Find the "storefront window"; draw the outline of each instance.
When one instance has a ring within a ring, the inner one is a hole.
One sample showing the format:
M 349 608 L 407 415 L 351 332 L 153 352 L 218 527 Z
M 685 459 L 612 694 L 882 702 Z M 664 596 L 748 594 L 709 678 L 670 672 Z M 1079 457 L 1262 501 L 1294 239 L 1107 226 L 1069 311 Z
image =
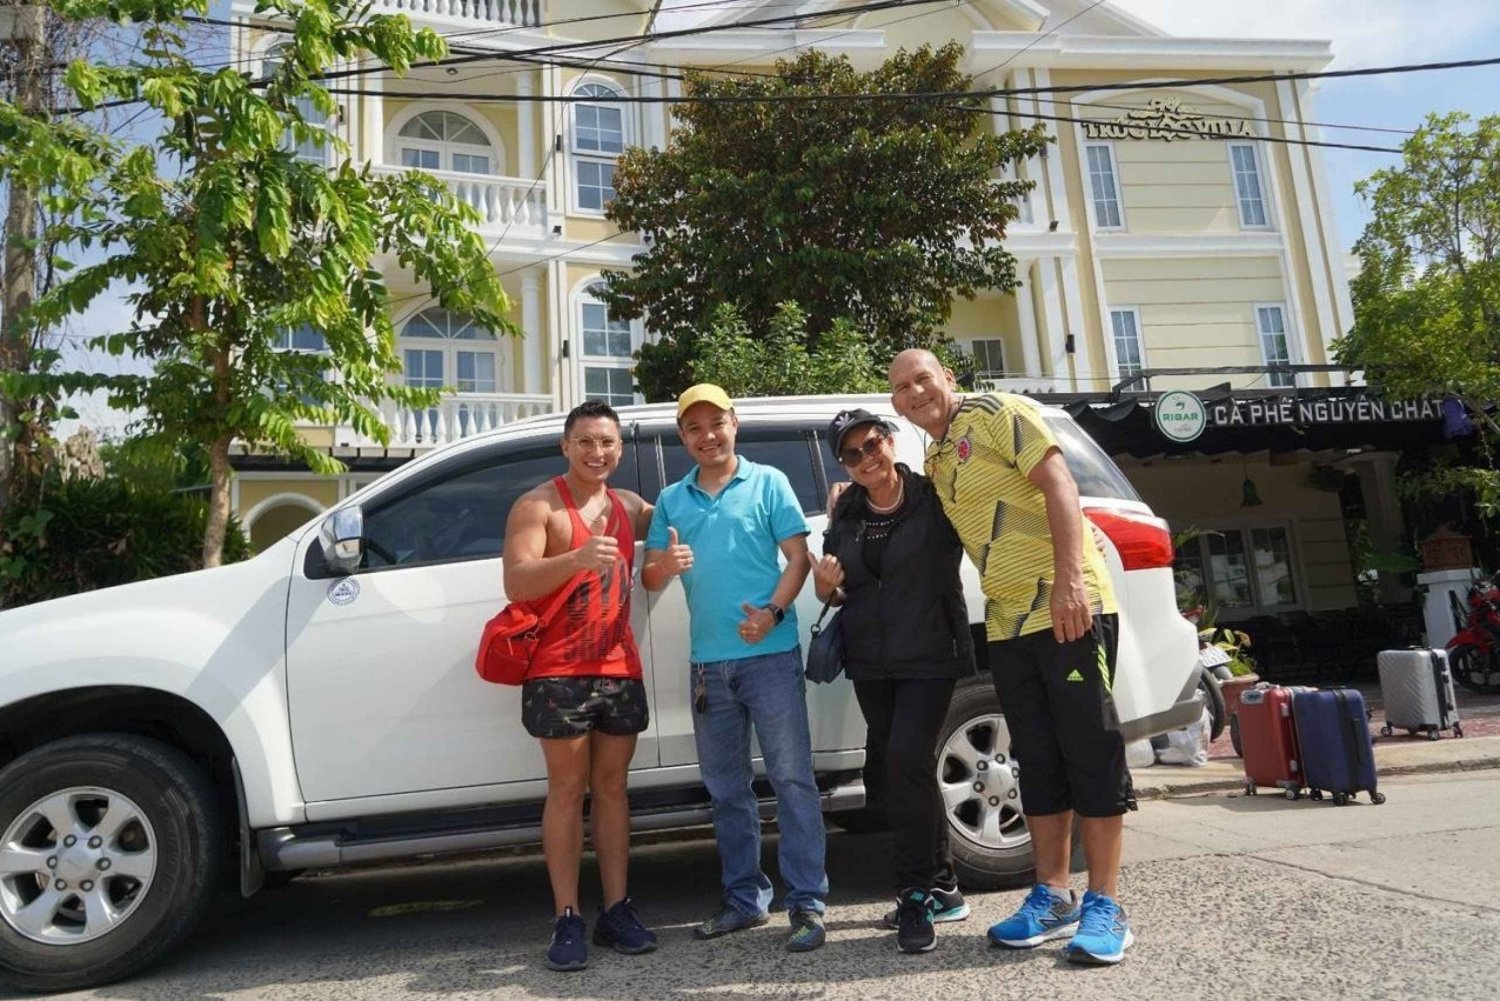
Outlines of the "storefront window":
M 1253 605 L 1242 533 L 1235 531 L 1220 533 L 1216 532 L 1208 537 L 1209 564 L 1214 600 L 1220 609 L 1246 608 Z
M 1289 529 L 1284 525 L 1246 528 L 1205 528 L 1180 548 L 1174 565 L 1179 589 L 1207 596 L 1220 612 L 1274 611 L 1298 606 L 1299 598 Z

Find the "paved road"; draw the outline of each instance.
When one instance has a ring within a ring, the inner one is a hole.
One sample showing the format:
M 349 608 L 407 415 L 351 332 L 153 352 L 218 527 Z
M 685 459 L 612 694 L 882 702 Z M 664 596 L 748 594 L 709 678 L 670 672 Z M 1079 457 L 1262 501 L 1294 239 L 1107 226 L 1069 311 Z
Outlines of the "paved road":
M 716 902 L 717 861 L 710 842 L 659 844 L 640 849 L 634 871 L 635 891 L 664 943 L 658 954 L 633 958 L 597 953 L 591 970 L 569 975 L 550 974 L 538 962 L 547 932 L 545 872 L 536 857 L 469 861 L 300 879 L 286 888 L 223 907 L 174 961 L 145 977 L 72 997 L 168 1001 L 172 999 L 578 998 L 632 1001 L 639 999 L 989 999 L 1010 997 L 1133 998 L 1496 998 L 1500 992 L 1500 844 L 1500 771 L 1391 780 L 1387 805 L 1335 808 L 1331 804 L 1220 796 L 1146 803 L 1131 819 L 1122 891 L 1140 940 L 1123 967 L 1105 970 L 1077 969 L 1060 962 L 1058 946 L 1020 954 L 986 948 L 982 931 L 1020 901 L 1018 891 L 974 895 L 975 915 L 965 924 L 944 926 L 936 952 L 916 957 L 896 954 L 892 936 L 873 927 L 887 903 L 888 842 L 882 836 L 833 835 L 829 845 L 834 896 L 828 946 L 816 955 L 793 957 L 781 951 L 784 921 L 709 944 L 693 942 L 688 928 Z

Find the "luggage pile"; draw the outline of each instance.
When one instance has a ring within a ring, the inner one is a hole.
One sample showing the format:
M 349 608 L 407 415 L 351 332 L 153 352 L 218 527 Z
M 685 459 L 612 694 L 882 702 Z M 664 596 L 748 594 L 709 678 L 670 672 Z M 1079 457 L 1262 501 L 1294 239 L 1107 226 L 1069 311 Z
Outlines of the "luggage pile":
M 1328 793 L 1337 806 L 1351 802 L 1359 792 L 1367 792 L 1372 803 L 1385 803 L 1385 796 L 1378 791 L 1372 744 L 1363 697 L 1358 691 L 1264 686 L 1242 693 L 1237 723 L 1242 744 L 1246 795 L 1257 795 L 1260 787 L 1280 788 L 1288 799 L 1297 800 L 1306 789 L 1310 799 L 1321 800 Z

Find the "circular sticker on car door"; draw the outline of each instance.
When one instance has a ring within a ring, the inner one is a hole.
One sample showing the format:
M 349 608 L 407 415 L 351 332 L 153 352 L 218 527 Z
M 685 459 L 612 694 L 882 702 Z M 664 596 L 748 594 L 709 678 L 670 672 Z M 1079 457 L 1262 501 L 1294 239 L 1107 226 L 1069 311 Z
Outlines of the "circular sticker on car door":
M 356 600 L 360 592 L 360 585 L 357 579 L 353 577 L 345 577 L 331 583 L 327 590 L 328 600 L 335 605 L 344 606 L 351 604 Z

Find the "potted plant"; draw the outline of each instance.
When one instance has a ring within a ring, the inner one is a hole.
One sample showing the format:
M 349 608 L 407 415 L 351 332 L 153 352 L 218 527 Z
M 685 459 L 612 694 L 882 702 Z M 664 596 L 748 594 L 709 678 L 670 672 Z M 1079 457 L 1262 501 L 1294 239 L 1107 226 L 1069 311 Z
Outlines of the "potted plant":
M 1200 637 L 1225 653 L 1230 658 L 1226 665 L 1231 676 L 1228 680 L 1221 680 L 1220 687 L 1225 700 L 1227 714 L 1232 716 L 1238 709 L 1241 693 L 1259 682 L 1260 678 L 1255 672 L 1255 661 L 1246 651 L 1253 645 L 1250 636 L 1243 631 L 1225 627 L 1210 627 L 1200 631 Z

